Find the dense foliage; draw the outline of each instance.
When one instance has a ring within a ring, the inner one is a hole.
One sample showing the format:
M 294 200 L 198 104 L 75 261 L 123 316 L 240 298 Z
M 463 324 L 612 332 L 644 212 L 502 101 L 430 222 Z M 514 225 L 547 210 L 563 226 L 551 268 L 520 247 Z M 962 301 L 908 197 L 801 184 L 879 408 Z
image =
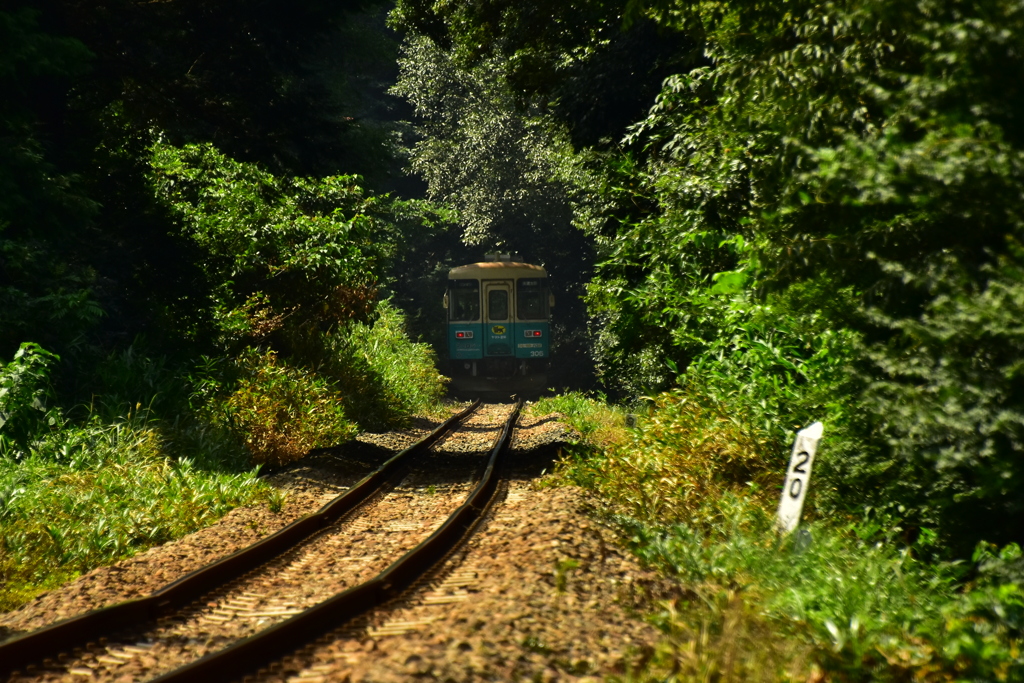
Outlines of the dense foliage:
M 0 604 L 7 609 L 77 573 L 192 531 L 237 505 L 265 501 L 278 511 L 282 503 L 255 480 L 254 465 L 284 466 L 315 447 L 336 445 L 362 429 L 400 426 L 415 412 L 433 410 L 444 390 L 431 350 L 408 336 L 403 314 L 385 301 L 403 252 L 438 232 L 445 212 L 384 193 L 398 167 L 396 104 L 381 81 L 396 71 L 396 44 L 384 25 L 386 8 L 377 3 L 191 2 L 7 3 L 0 12 L 0 236 L 0 551 Z
M 825 650 L 847 651 L 851 613 L 827 618 L 839 635 L 815 654 L 818 664 L 852 679 L 909 675 L 892 662 L 909 657 L 907 671 L 936 671 L 935 678 L 1011 679 L 1019 673 L 1019 621 L 999 615 L 1019 614 L 1019 544 L 1024 525 L 1020 319 L 1022 212 L 1022 9 L 1016 2 L 910 2 L 906 0 L 688 3 L 672 0 L 555 3 L 543 9 L 500 0 L 466 4 L 401 0 L 391 19 L 408 34 L 400 89 L 416 104 L 424 139 L 413 152 L 435 196 L 470 212 L 475 237 L 496 224 L 489 185 L 501 172 L 475 178 L 465 169 L 494 163 L 478 140 L 493 122 L 504 121 L 502 151 L 529 140 L 531 156 L 506 151 L 497 161 L 543 160 L 546 184 L 529 198 L 559 196 L 596 253 L 592 274 L 584 272 L 591 352 L 599 378 L 610 395 L 630 399 L 653 393 L 650 423 L 635 442 L 604 444 L 570 468 L 577 481 L 595 489 L 653 528 L 636 547 L 643 555 L 661 534 L 684 536 L 690 549 L 727 553 L 766 542 L 764 523 L 715 536 L 730 495 L 755 518 L 770 509 L 795 429 L 817 419 L 826 424 L 808 511 L 827 539 L 816 562 L 846 568 L 866 561 L 882 576 L 909 555 L 920 583 L 896 602 L 855 617 L 863 624 L 890 610 L 915 624 L 898 634 L 880 627 L 871 643 L 832 660 Z M 943 562 L 986 556 L 986 541 L 1002 545 L 1006 569 L 959 595 L 970 576 L 945 573 Z M 756 587 L 782 582 L 766 555 L 742 570 L 711 564 L 708 573 L 754 574 Z M 631 111 L 622 87 L 649 94 L 630 117 L 593 115 L 606 93 L 609 110 Z M 919 660 L 885 649 L 887 639 L 911 649 L 919 637 L 933 649 Z M 857 524 L 898 530 L 880 539 Z M 885 548 L 874 560 L 861 535 Z M 973 608 L 991 599 L 996 606 L 984 618 Z M 627 71 L 618 87 L 605 87 L 611 74 Z M 619 51 L 645 35 L 646 49 Z M 826 558 L 834 542 L 848 559 Z M 931 593 L 929 574 L 946 584 Z M 516 184 L 539 178 L 520 170 Z
M 1019 235 L 1020 141 L 1016 137 L 1020 92 L 1002 80 L 1024 68 L 1011 36 L 1019 35 L 1022 16 L 1012 3 L 904 5 L 895 1 L 850 6 L 812 3 L 775 9 L 744 3 L 674 12 L 659 5 L 653 12 L 662 22 L 702 34 L 710 64 L 669 80 L 650 115 L 632 130 L 628 139 L 658 153 L 644 169 L 659 210 L 628 225 L 622 248 L 611 253 L 594 285 L 600 297 L 605 283 L 629 289 L 645 324 L 672 331 L 663 347 L 669 356 L 698 365 L 721 332 L 694 291 L 747 288 L 732 306 L 746 307 L 757 291 L 777 308 L 776 329 L 798 331 L 815 308 L 824 312 L 829 329 L 848 328 L 860 337 L 850 361 L 860 380 L 836 389 L 852 398 L 844 408 L 818 414 L 838 430 L 827 466 L 838 507 L 852 499 L 905 513 L 917 524 L 935 527 L 961 553 L 982 538 L 1013 539 L 1024 520 L 1019 498 L 1011 492 L 1021 478 L 1018 429 L 1021 395 L 1005 386 L 1016 375 L 1015 327 L 1010 320 L 1020 282 L 1013 249 Z M 983 519 L 1005 519 L 1006 526 L 981 532 Z M 638 279 L 634 264 L 654 261 L 658 264 Z M 738 377 L 772 374 L 771 362 Z M 673 289 L 680 275 L 690 286 Z
M 207 288 L 208 301 L 192 300 L 190 314 L 195 318 L 205 312 L 224 344 L 247 339 L 265 340 L 275 332 L 327 327 L 366 317 L 372 311 L 377 285 L 399 248 L 403 228 L 418 227 L 426 215 L 413 204 L 368 195 L 355 176 L 330 176 L 316 179 L 278 177 L 253 164 L 234 161 L 208 145 L 192 145 L 181 148 L 157 142 L 152 149 L 150 181 L 154 194 L 175 215 L 181 234 L 196 252 L 198 265 Z M 184 334 L 201 332 L 202 328 L 194 323 Z
M 516 3 L 494 2 L 464 6 L 402 0 L 393 19 L 413 34 L 405 55 L 417 65 L 443 62 L 468 74 L 488 74 L 488 92 L 515 93 L 471 110 L 488 122 L 518 116 L 520 130 L 545 130 L 549 187 L 572 203 L 575 223 L 593 240 L 598 260 L 586 291 L 596 369 L 610 392 L 632 397 L 680 383 L 712 396 L 781 454 L 795 427 L 820 418 L 829 426 L 822 459 L 821 510 L 852 512 L 867 506 L 882 508 L 913 528 L 936 528 L 955 555 L 969 553 L 978 540 L 1018 540 L 1024 512 L 1017 490 L 1023 474 L 1020 456 L 1019 330 L 1013 323 L 1020 297 L 1021 168 L 1021 11 L 1014 3 L 802 2 L 773 6 L 751 2 L 689 4 L 677 2 L 555 3 L 550 25 Z M 563 98 L 583 74 L 600 68 L 609 50 L 654 27 L 651 49 L 630 54 L 636 87 L 643 90 L 653 74 L 668 77 L 633 124 L 609 122 L 605 140 L 576 133 L 589 123 Z M 426 110 L 425 143 L 435 170 L 468 157 L 462 148 L 433 146 L 450 138 L 449 100 Z M 473 179 L 459 188 L 431 180 L 441 199 L 494 195 Z M 454 100 L 481 88 L 446 88 Z M 996 530 L 984 520 L 1005 520 Z

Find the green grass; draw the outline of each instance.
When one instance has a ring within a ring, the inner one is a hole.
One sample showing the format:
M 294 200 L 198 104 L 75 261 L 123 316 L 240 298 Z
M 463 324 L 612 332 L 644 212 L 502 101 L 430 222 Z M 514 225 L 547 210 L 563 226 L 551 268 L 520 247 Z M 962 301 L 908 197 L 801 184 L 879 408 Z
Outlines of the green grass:
M 208 526 L 234 507 L 262 503 L 276 513 L 284 506 L 284 496 L 258 481 L 254 464 L 281 465 L 302 457 L 312 448 L 335 445 L 353 437 L 360 427 L 402 425 L 414 413 L 436 412 L 445 388 L 430 348 L 408 339 L 400 311 L 381 303 L 373 323 L 352 323 L 328 333 L 306 334 L 306 347 L 294 343 L 295 357 L 283 357 L 270 350 L 250 348 L 237 355 L 203 359 L 190 373 L 162 358 L 151 358 L 135 345 L 96 362 L 95 376 L 82 379 L 89 405 L 71 410 L 59 408 L 49 380 L 60 358 L 31 344 L 0 372 L 0 610 L 10 610 L 96 566 L 108 564 Z
M 773 514 L 748 498 L 727 495 L 711 503 L 720 522 L 709 533 L 685 524 L 655 526 L 626 517 L 616 518 L 629 546 L 644 563 L 677 580 L 687 597 L 654 610 L 650 620 L 665 634 L 657 656 L 637 680 L 665 680 L 666 672 L 677 671 L 677 680 L 703 680 L 710 671 L 725 680 L 805 680 L 816 669 L 833 681 L 889 681 L 1020 680 L 1024 667 L 1021 655 L 1024 595 L 1018 583 L 1000 581 L 996 567 L 1019 564 L 1020 550 L 1010 545 L 998 555 L 989 554 L 974 580 L 964 585 L 965 567 L 937 565 L 915 559 L 916 548 L 903 546 L 892 536 L 879 535 L 873 525 L 851 524 L 844 527 L 809 525 L 813 540 L 806 548 L 775 535 Z M 716 644 L 695 661 L 692 655 L 693 644 L 712 637 Z M 736 633 L 763 633 L 767 638 L 737 639 Z M 766 663 L 775 669 L 765 678 Z
M 621 442 L 625 436 L 625 429 L 627 412 L 624 408 L 609 404 L 600 396 L 595 396 L 576 391 L 539 399 L 528 407 L 529 415 L 540 416 L 558 413 L 564 416 L 564 420 L 591 446 Z
M 233 473 L 198 470 L 191 460 L 168 458 L 169 438 L 158 425 L 135 416 L 111 424 L 95 419 L 80 427 L 68 427 L 35 443 L 30 454 L 20 460 L 0 457 L 0 611 L 13 609 L 40 593 L 53 588 L 94 567 L 110 563 L 204 527 L 233 508 L 270 500 L 270 488 L 258 482 L 254 471 Z M 194 443 L 201 440 L 196 434 L 185 436 Z
M 773 441 L 703 397 L 678 391 L 658 396 L 633 428 L 622 427 L 622 410 L 603 405 L 601 401 L 574 394 L 538 402 L 534 412 L 561 412 L 584 437 L 559 464 L 553 480 L 582 486 L 605 499 L 626 544 L 644 564 L 675 580 L 677 598 L 651 607 L 650 619 L 662 632 L 661 641 L 646 665 L 625 678 L 637 681 L 900 681 L 1021 680 L 1024 675 L 1024 561 L 1018 547 L 980 548 L 972 564 L 932 563 L 935 535 L 925 532 L 910 546 L 890 520 L 875 517 L 820 519 L 804 525 L 813 539 L 808 547 L 797 547 L 793 537 L 779 538 L 774 529 L 774 511 L 785 466 L 784 457 L 766 451 Z
M 305 340 L 310 347 L 302 354 L 308 359 L 317 359 L 317 371 L 332 380 L 340 393 L 347 398 L 346 414 L 363 429 L 378 431 L 407 426 L 413 414 L 442 415 L 444 411 L 441 405 L 447 379 L 437 371 L 435 353 L 429 345 L 412 341 L 407 334 L 404 314 L 385 300 L 378 304 L 372 322 L 350 322 L 312 340 Z
M 388 302 L 382 302 L 377 308 L 378 316 L 371 326 L 355 322 L 348 333 L 351 338 L 360 344 L 368 364 L 385 390 L 389 403 L 397 408 L 402 416 L 396 421 L 401 424 L 407 416 L 415 413 L 443 415 L 440 403 L 445 394 L 447 378 L 437 373 L 435 352 L 428 344 L 412 342 L 407 334 L 405 316 Z

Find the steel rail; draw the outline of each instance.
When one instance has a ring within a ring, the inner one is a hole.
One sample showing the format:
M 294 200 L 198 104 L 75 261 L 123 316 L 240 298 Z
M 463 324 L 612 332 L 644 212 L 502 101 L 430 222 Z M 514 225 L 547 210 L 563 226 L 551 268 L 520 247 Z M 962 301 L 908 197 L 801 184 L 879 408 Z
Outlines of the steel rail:
M 240 679 L 289 654 L 328 632 L 400 595 L 458 546 L 490 506 L 500 479 L 498 475 L 501 458 L 511 441 L 511 434 L 523 403 L 520 399 L 516 404 L 493 447 L 484 473 L 481 480 L 462 505 L 430 536 L 374 578 L 344 591 L 287 620 L 191 663 L 153 679 L 149 683 L 188 683 L 199 680 L 227 681 Z
M 117 630 L 151 621 L 163 614 L 185 606 L 212 590 L 257 568 L 317 532 L 334 523 L 364 502 L 383 486 L 398 466 L 410 457 L 425 450 L 480 406 L 479 399 L 465 409 L 451 417 L 424 438 L 394 456 L 342 494 L 326 504 L 316 512 L 298 519 L 271 535 L 245 548 L 192 572 L 146 596 L 95 610 L 67 619 L 0 644 L 0 676 L 6 676 L 29 665 L 96 640 Z

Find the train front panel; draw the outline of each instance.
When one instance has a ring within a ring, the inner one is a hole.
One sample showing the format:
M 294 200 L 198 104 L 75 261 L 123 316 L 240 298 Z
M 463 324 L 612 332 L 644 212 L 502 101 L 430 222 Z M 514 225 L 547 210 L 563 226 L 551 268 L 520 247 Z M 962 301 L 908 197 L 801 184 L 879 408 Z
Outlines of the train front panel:
M 481 316 L 480 303 L 480 282 L 476 279 L 454 279 L 449 281 L 449 285 L 446 303 L 448 310 L 448 335 L 449 357 L 453 360 L 471 361 L 483 359 L 484 337 L 484 327 Z
M 516 279 L 515 288 L 516 319 L 512 332 L 515 343 L 515 358 L 520 359 L 547 359 L 550 354 L 549 293 L 547 285 L 547 279 L 538 273 L 536 277 L 520 277 Z
M 505 261 L 490 261 L 455 267 L 450 270 L 445 298 L 448 351 L 454 388 L 469 391 L 483 390 L 534 391 L 543 389 L 550 356 L 551 342 L 550 308 L 553 304 L 549 290 L 546 271 L 541 266 Z

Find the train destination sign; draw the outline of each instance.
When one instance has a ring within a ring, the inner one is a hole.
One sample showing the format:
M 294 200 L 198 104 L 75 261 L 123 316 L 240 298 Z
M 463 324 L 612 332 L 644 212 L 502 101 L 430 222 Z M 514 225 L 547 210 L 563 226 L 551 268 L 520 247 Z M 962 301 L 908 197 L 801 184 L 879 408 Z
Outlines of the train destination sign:
M 821 422 L 817 422 L 799 431 L 795 441 L 777 514 L 777 527 L 780 533 L 786 534 L 793 531 L 798 525 L 807 491 L 811 469 L 818 444 L 823 434 L 823 426 Z

